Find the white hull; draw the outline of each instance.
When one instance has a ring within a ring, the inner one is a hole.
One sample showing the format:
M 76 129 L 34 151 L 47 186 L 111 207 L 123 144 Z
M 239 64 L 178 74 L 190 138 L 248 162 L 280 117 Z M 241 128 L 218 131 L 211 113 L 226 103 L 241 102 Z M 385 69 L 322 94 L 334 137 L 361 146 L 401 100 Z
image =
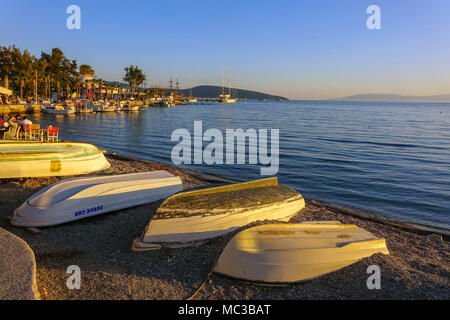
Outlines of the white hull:
M 43 107 L 45 108 L 41 108 L 42 111 L 47 114 L 63 115 L 67 115 L 75 113 L 74 112 L 73 110 L 69 108 L 65 109 L 57 109 L 49 108 Z
M 294 190 L 285 186 L 278 186 L 276 178 L 269 178 L 250 182 L 205 189 L 183 192 L 175 195 L 165 200 L 156 211 L 141 238 L 134 241 L 133 250 L 138 251 L 158 249 L 164 246 L 177 246 L 181 243 L 194 243 L 223 235 L 255 221 L 270 220 L 287 221 L 294 215 L 304 208 L 305 202 L 302 196 Z
M 180 179 L 164 171 L 155 171 L 142 173 L 93 177 L 79 178 L 64 180 L 49 186 L 32 196 L 15 211 L 12 221 L 13 225 L 25 227 L 36 227 L 56 225 L 109 212 L 153 202 L 163 199 L 182 190 L 182 183 Z
M 125 106 L 121 108 L 120 111 L 139 111 L 139 106 L 131 106 L 129 107 Z
M 299 224 L 272 224 L 253 227 L 240 232 L 228 243 L 221 255 L 214 269 L 216 273 L 243 280 L 267 283 L 290 283 L 310 279 L 338 270 L 355 262 L 376 253 L 389 254 L 385 241 L 354 225 L 342 225 L 338 222 L 306 222 Z
M 221 99 L 220 102 L 223 103 L 236 103 L 237 99 L 228 98 L 226 99 Z
M 93 107 L 93 112 L 112 112 L 116 111 L 116 107 L 114 106 L 107 106 L 101 105 L 97 105 Z

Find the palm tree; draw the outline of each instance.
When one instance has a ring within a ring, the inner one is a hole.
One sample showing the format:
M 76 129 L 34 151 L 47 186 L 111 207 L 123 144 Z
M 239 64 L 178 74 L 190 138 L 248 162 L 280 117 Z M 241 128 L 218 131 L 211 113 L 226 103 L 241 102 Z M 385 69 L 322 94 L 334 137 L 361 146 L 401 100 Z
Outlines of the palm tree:
M 3 77 L 4 81 L 4 86 L 5 88 L 9 88 L 9 75 L 13 72 L 14 68 L 13 50 L 16 49 L 15 46 L 9 47 L 10 48 L 4 47 L 0 47 L 0 76 Z
M 83 64 L 79 66 L 80 74 L 84 75 L 88 75 L 93 76 L 95 73 L 94 69 L 89 65 L 85 64 Z
M 146 79 L 146 77 L 141 69 L 137 66 L 130 65 L 130 66 L 124 69 L 126 73 L 123 79 L 125 81 L 130 84 L 130 91 L 133 92 L 133 89 L 138 86 L 142 84 Z

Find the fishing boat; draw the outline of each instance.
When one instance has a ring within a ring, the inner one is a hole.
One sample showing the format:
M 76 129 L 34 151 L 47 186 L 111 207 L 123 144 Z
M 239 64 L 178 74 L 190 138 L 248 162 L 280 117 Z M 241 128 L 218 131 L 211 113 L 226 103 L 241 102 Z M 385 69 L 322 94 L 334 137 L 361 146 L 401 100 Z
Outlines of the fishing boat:
M 58 142 L 47 143 L 27 142 L 13 142 L 9 143 L 0 143 L 0 179 L 7 178 L 39 177 L 52 176 L 58 176 L 79 175 L 97 171 L 107 169 L 110 165 L 100 150 L 93 145 L 84 143 Z
M 77 178 L 62 180 L 43 189 L 26 200 L 20 207 L 15 210 L 11 223 L 16 226 L 27 227 L 38 227 L 56 225 L 93 216 L 136 206 L 160 200 L 182 190 L 182 183 L 179 177 L 174 176 L 165 171 L 154 171 L 150 172 L 127 174 Z
M 126 100 L 123 100 L 119 102 L 119 106 L 118 111 L 139 111 L 139 106 L 135 105 L 132 105 L 132 103 Z
M 81 114 L 84 113 L 92 113 L 93 111 L 93 109 L 87 106 L 83 106 L 79 107 L 75 109 L 75 113 Z
M 49 114 L 64 115 L 72 114 L 75 112 L 71 108 L 62 106 L 46 105 L 43 107 L 41 107 L 42 112 Z
M 117 107 L 114 102 L 104 102 L 106 103 L 96 104 L 94 105 L 92 109 L 93 109 L 93 112 L 112 112 L 116 111 Z
M 262 220 L 272 220 L 287 221 L 304 207 L 305 202 L 301 194 L 289 187 L 278 184 L 276 177 L 248 182 L 181 192 L 166 199 L 157 209 L 141 237 L 134 241 L 132 249 L 138 251 L 158 249 L 163 246 L 170 247 L 176 247 L 196 244 L 208 239 L 223 235 L 255 221 Z
M 133 106 L 129 104 L 126 104 L 121 107 L 120 111 L 139 111 L 139 106 Z
M 377 253 L 389 254 L 386 244 L 385 239 L 378 238 L 367 231 L 354 225 L 345 225 L 335 221 L 328 222 L 308 222 L 297 224 L 272 224 L 256 226 L 242 231 L 232 238 L 223 251 L 214 269 L 215 273 L 229 277 L 244 280 L 272 284 L 290 283 L 310 279 L 338 270 L 359 260 Z

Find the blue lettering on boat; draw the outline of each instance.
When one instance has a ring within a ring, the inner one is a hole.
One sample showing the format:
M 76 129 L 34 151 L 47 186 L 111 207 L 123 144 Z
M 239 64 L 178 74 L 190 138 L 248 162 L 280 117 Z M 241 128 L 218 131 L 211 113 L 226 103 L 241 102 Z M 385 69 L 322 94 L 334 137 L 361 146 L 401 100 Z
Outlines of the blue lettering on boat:
M 94 207 L 81 210 L 75 212 L 75 214 L 74 214 L 76 217 L 85 215 L 100 211 L 104 210 L 103 209 L 103 205 L 99 205 L 99 206 Z

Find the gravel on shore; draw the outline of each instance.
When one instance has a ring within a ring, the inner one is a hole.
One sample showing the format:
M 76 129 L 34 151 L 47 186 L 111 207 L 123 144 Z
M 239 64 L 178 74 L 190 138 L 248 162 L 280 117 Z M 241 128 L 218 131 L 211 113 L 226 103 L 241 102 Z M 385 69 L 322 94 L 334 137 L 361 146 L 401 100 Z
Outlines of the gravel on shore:
M 360 216 L 351 211 L 307 200 L 306 207 L 290 220 L 294 223 L 313 220 L 336 220 L 342 223 L 355 224 L 386 240 L 390 255 L 377 254 L 337 271 L 312 280 L 285 286 L 263 286 L 220 277 L 214 274 L 209 276 L 210 271 L 228 241 L 239 231 L 211 240 L 200 246 L 142 252 L 131 252 L 131 242 L 143 232 L 154 208 L 153 204 L 123 210 L 52 227 L 42 228 L 40 234 L 32 234 L 28 230 L 12 226 L 7 217 L 30 196 L 44 187 L 67 177 L 12 179 L 0 181 L 0 226 L 25 240 L 34 251 L 37 265 L 37 284 L 41 299 L 185 299 L 191 296 L 206 279 L 206 283 L 194 299 L 450 299 L 449 281 L 450 272 L 448 239 L 440 235 L 401 227 Z M 208 180 L 171 166 L 132 159 L 108 153 L 107 157 L 112 168 L 90 175 L 127 173 L 157 170 L 166 170 L 180 177 L 185 188 L 208 184 Z M 66 271 L 69 265 L 78 265 L 81 270 L 81 289 L 68 289 L 65 282 L 69 276 Z M 366 268 L 371 265 L 378 265 L 381 270 L 381 289 L 369 290 L 366 285 L 369 275 Z

